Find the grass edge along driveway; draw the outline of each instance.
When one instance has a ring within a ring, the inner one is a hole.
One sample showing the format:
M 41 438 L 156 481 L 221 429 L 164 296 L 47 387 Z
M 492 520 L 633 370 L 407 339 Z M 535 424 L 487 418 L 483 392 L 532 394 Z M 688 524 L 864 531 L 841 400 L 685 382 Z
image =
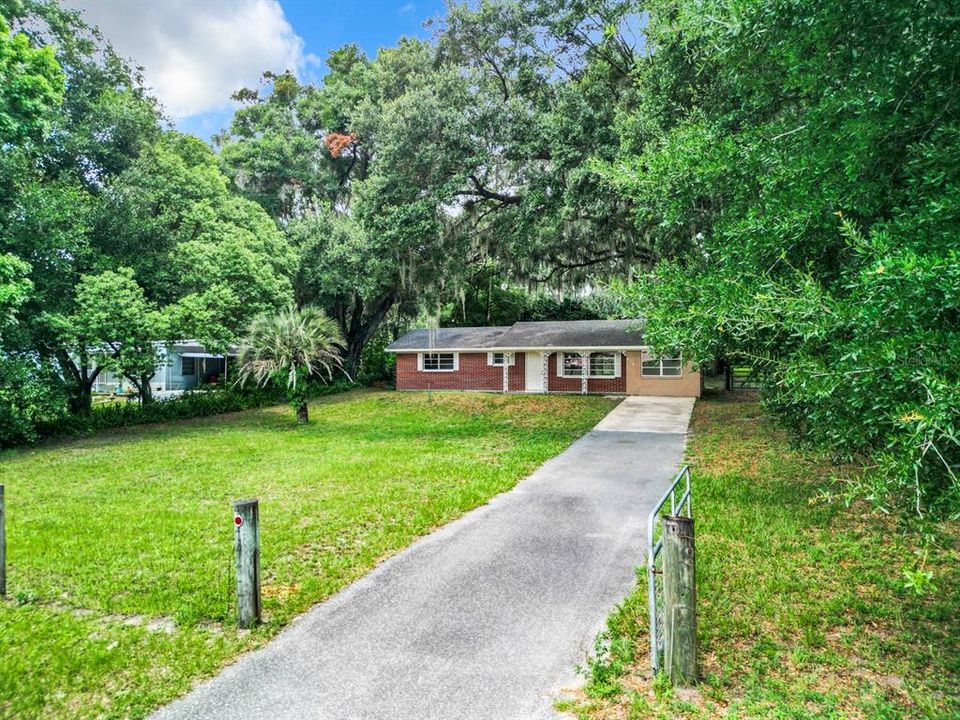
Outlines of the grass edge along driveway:
M 695 693 L 677 693 L 650 674 L 645 571 L 637 588 L 611 617 L 598 654 L 588 664 L 586 692 L 560 705 L 579 720 L 687 719 L 742 718 L 778 720 L 824 719 L 929 720 L 960 717 L 960 522 L 925 523 L 909 517 L 905 527 L 860 501 L 848 507 L 836 496 L 836 479 L 856 472 L 856 468 L 835 466 L 821 456 L 795 449 L 762 411 L 752 394 L 727 394 L 698 401 L 693 414 L 686 457 L 693 469 L 701 681 Z M 932 572 L 934 588 L 918 594 L 904 572 Z
M 9 600 L 0 607 L 0 717 L 141 717 L 216 672 L 239 653 L 260 646 L 294 617 L 340 589 L 414 540 L 503 492 L 592 427 L 616 402 L 608 398 L 357 391 L 315 402 L 308 427 L 297 427 L 288 408 L 277 407 L 167 425 L 142 427 L 0 455 L 0 481 L 7 486 Z M 265 625 L 252 632 L 238 631 L 233 620 L 231 499 L 260 497 Z

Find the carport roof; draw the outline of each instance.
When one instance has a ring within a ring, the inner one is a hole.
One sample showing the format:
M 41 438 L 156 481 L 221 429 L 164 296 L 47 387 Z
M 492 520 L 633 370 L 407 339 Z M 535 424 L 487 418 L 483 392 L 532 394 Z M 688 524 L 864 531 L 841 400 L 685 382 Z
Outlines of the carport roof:
M 613 348 L 637 348 L 643 346 L 643 332 L 641 320 L 587 320 L 581 321 L 519 322 L 509 327 L 414 329 L 390 345 L 386 350 L 396 352 L 432 350 L 511 350 L 534 349 Z

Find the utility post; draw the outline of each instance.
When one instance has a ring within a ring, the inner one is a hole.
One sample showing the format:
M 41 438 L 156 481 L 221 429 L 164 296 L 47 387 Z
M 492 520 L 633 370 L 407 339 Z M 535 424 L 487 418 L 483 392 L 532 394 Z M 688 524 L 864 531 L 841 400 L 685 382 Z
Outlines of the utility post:
M 693 518 L 678 516 L 663 517 L 663 532 L 664 656 L 665 667 L 673 685 L 677 687 L 692 687 L 696 682 L 697 677 L 696 598 L 694 526 Z

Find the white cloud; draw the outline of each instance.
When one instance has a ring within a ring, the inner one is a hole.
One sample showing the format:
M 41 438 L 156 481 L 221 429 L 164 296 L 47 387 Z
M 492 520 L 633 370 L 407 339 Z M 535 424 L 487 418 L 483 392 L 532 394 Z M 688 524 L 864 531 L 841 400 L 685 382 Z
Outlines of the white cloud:
M 198 2 L 186 0 L 66 0 L 67 4 L 84 11 L 88 23 L 97 25 L 119 53 L 144 67 L 145 81 L 173 118 L 178 119 L 227 108 L 232 105 L 229 96 L 240 87 L 256 87 L 263 71 L 281 72 L 291 69 L 299 75 L 319 61 L 315 56 L 305 54 L 303 40 L 294 32 L 277 0 L 221 0 L 217 2 Z

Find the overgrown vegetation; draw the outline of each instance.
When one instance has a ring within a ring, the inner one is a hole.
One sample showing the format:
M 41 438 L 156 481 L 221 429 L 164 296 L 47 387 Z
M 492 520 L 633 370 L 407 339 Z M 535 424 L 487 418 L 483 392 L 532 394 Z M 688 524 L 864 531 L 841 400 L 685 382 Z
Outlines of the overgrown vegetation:
M 658 258 L 655 270 L 624 290 L 622 309 L 647 320 L 648 338 L 662 349 L 683 350 L 692 360 L 711 361 L 715 356 L 760 368 L 766 377 L 765 406 L 799 438 L 845 459 L 868 454 L 875 465 L 856 492 L 892 509 L 960 517 L 960 253 L 960 58 L 955 47 L 960 21 L 952 3 L 891 0 L 886 2 L 659 0 L 646 4 L 648 53 L 636 72 L 638 108 L 620 117 L 621 153 L 616 161 L 596 164 L 612 188 L 636 207 L 635 224 L 652 238 Z
M 960 524 L 903 522 L 872 510 L 861 500 L 850 506 L 824 495 L 858 469 L 838 468 L 822 457 L 792 448 L 785 433 L 773 429 L 757 402 L 735 397 L 697 402 L 686 456 L 694 471 L 701 682 L 695 692 L 675 693 L 664 679 L 650 676 L 645 575 L 634 593 L 617 609 L 586 668 L 586 693 L 560 705 L 583 720 L 662 718 L 845 718 L 946 720 L 960 714 L 960 616 Z
M 260 388 L 241 388 L 227 386 L 222 388 L 188 391 L 179 396 L 145 405 L 123 399 L 95 405 L 87 415 L 61 415 L 56 420 L 40 422 L 35 429 L 35 437 L 10 440 L 9 446 L 24 444 L 40 439 L 90 434 L 103 430 L 204 417 L 273 405 L 285 399 L 283 387 L 271 386 Z M 302 384 L 300 391 L 309 399 L 332 395 L 356 388 L 358 384 L 345 380 L 339 380 L 332 383 L 307 382 Z
M 82 16 L 52 0 L 0 0 L 3 90 L 0 99 L 0 314 L 0 434 L 28 435 L 63 409 L 75 415 L 89 414 L 97 375 L 105 367 L 135 386 L 148 404 L 160 341 L 194 338 L 216 353 L 237 340 L 252 317 L 289 306 L 319 305 L 340 326 L 344 367 L 351 377 L 382 378 L 389 368 L 373 352 L 374 367 L 362 368 L 365 346 L 402 330 L 414 317 L 511 322 L 522 317 L 566 317 L 583 312 L 582 305 L 562 299 L 563 292 L 577 292 L 590 271 L 626 272 L 638 255 L 626 207 L 601 187 L 584 151 L 612 160 L 617 139 L 611 129 L 616 99 L 629 89 L 635 34 L 626 33 L 630 4 L 614 1 L 590 10 L 576 3 L 451 5 L 434 42 L 405 39 L 369 58 L 354 44 L 330 52 L 323 81 L 309 86 L 288 73 L 265 73 L 263 86 L 237 91 L 240 108 L 216 141 L 218 154 L 201 140 L 170 131 L 134 64 L 119 57 Z M 529 302 L 522 288 L 547 284 L 553 293 Z M 594 248 L 598 235 L 613 247 Z
M 0 0 L 0 208 L 0 372 L 4 390 L 0 398 L 0 436 L 30 436 L 36 424 L 54 420 L 65 410 L 76 416 L 90 413 L 93 387 L 103 368 L 121 375 L 137 388 L 143 404 L 151 401 L 151 385 L 161 342 L 194 337 L 212 350 L 225 348 L 253 315 L 291 303 L 295 254 L 285 236 L 261 206 L 232 192 L 211 148 L 201 140 L 164 129 L 164 117 L 133 66 L 117 56 L 95 30 L 86 26 L 79 14 L 51 0 Z
M 401 332 L 414 317 L 449 324 L 484 324 L 601 314 L 645 319 L 652 344 L 703 363 L 719 359 L 763 370 L 768 409 L 800 439 L 844 458 L 869 457 L 875 468 L 853 492 L 891 508 L 948 516 L 960 513 L 960 264 L 955 240 L 960 234 L 960 57 L 954 47 L 960 21 L 951 3 L 728 0 L 512 0 L 449 4 L 431 41 L 405 39 L 370 58 L 354 44 L 331 51 L 323 80 L 309 85 L 290 73 L 265 73 L 262 86 L 236 92 L 239 110 L 210 146 L 164 128 L 160 111 L 135 70 L 74 13 L 49 0 L 0 0 L 3 25 L 0 161 L 0 374 L 16 381 L 0 395 L 0 422 L 26 427 L 56 403 L 86 414 L 99 366 L 123 374 L 148 403 L 156 340 L 193 337 L 214 349 L 235 341 L 252 316 L 295 304 L 320 306 L 341 329 L 343 362 L 351 377 L 383 378 L 389 363 L 372 351 L 370 370 L 361 368 L 365 346 Z
M 6 485 L 9 601 L 0 603 L 0 716 L 22 718 L 138 718 L 188 690 L 199 679 L 212 675 L 239 653 L 262 644 L 299 613 L 332 594 L 410 542 L 509 488 L 592 426 L 615 404 L 601 397 L 543 397 L 358 391 L 314 403 L 309 425 L 292 423 L 292 410 L 283 406 L 188 422 L 123 429 L 57 445 L 0 453 L 0 483 Z M 242 497 L 260 498 L 265 626 L 250 633 L 237 631 L 232 603 L 233 532 L 230 501 Z

